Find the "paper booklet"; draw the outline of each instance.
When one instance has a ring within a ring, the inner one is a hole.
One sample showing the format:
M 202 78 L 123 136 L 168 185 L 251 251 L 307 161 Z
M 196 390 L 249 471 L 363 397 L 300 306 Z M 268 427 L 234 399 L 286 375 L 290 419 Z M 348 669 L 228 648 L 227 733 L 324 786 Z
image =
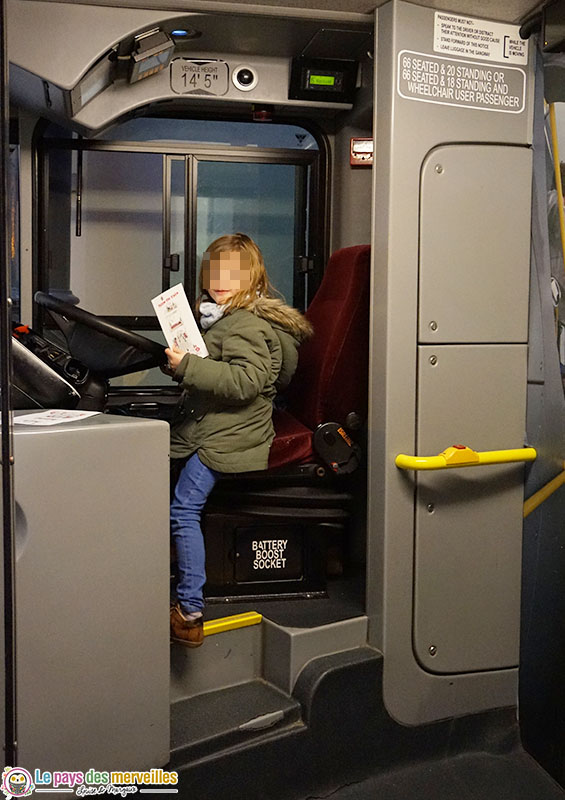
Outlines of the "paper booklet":
M 14 424 L 41 426 L 49 426 L 68 422 L 79 421 L 101 413 L 96 411 L 70 410 L 46 410 L 36 413 L 18 416 L 13 419 Z
M 182 351 L 205 357 L 209 354 L 187 299 L 183 285 L 179 283 L 151 300 L 169 348 L 177 347 Z

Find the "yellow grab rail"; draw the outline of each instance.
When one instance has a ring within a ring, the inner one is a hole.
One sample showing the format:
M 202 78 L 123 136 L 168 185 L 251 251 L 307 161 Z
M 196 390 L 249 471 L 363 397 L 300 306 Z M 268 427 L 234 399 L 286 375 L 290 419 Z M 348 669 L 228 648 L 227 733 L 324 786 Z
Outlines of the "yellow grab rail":
M 565 213 L 564 206 L 563 189 L 561 177 L 558 137 L 554 102 L 549 105 L 549 112 L 550 128 L 552 143 L 553 159 L 555 179 L 558 202 L 558 209 L 562 249 L 562 257 L 565 266 Z
M 203 626 L 204 632 L 204 636 L 207 636 L 254 625 L 261 623 L 262 619 L 262 615 L 253 611 L 251 611 L 226 617 L 206 621 Z
M 545 485 L 524 502 L 523 518 L 525 518 L 565 483 L 565 462 L 563 462 L 563 471 Z
M 396 457 L 395 463 L 398 468 L 406 470 L 434 470 L 506 463 L 532 461 L 537 457 L 536 449 L 529 447 L 513 449 L 477 452 L 464 445 L 453 445 L 436 456 L 413 456 L 401 454 Z

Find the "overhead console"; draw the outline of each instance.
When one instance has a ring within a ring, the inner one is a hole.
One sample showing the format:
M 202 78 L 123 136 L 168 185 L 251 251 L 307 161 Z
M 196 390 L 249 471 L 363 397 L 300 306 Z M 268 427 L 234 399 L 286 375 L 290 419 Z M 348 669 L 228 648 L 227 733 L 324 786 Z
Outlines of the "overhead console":
M 315 107 L 333 112 L 353 107 L 356 87 L 361 86 L 363 61 L 370 72 L 371 63 L 367 55 L 372 49 L 372 18 L 354 13 L 335 23 L 315 19 L 186 13 L 182 15 L 155 11 L 39 2 L 32 0 L 11 0 L 9 7 L 10 88 L 13 102 L 85 134 L 101 130 L 118 118 L 145 107 L 165 103 L 171 111 L 193 106 L 231 105 L 237 110 L 239 104 L 258 107 Z

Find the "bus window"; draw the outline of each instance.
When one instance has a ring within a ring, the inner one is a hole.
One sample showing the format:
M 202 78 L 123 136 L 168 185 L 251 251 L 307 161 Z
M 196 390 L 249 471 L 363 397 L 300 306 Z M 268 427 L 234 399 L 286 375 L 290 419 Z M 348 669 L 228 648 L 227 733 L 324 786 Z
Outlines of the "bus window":
M 305 242 L 304 208 L 296 208 L 296 199 L 303 173 L 299 166 L 288 164 L 256 163 L 238 163 L 219 161 L 198 161 L 197 184 L 197 226 L 196 249 L 198 255 L 202 253 L 210 242 L 228 231 L 243 231 L 259 244 L 269 271 L 269 278 L 288 303 L 294 304 L 294 282 L 293 255 L 296 249 L 302 253 Z M 295 238 L 299 240 L 295 249 Z
M 86 151 L 82 155 L 82 170 L 81 203 L 71 201 L 71 219 L 69 287 L 84 307 L 94 313 L 114 317 L 139 317 L 148 316 L 147 299 L 161 292 L 161 245 L 163 218 L 162 187 L 162 158 L 160 154 Z
M 131 141 L 167 141 L 203 143 L 241 147 L 254 147 L 284 149 L 319 150 L 319 145 L 312 133 L 298 125 L 198 119 L 161 118 L 145 117 L 126 121 L 103 132 L 95 139 Z
M 209 138 L 223 136 L 225 143 L 199 144 L 174 139 L 184 131 L 184 136 L 204 135 L 197 121 L 147 119 L 130 121 L 112 129 L 112 140 L 43 139 L 42 147 L 45 194 L 39 211 L 47 217 L 40 227 L 43 234 L 37 289 L 74 294 L 83 308 L 110 319 L 117 324 L 161 340 L 158 324 L 152 313 L 150 299 L 172 285 L 183 283 L 192 302 L 197 298 L 199 266 L 204 249 L 214 238 L 227 232 L 243 231 L 256 240 L 265 254 L 274 285 L 288 303 L 304 310 L 321 278 L 312 255 L 320 253 L 317 266 L 323 263 L 323 250 L 319 243 L 323 205 L 319 200 L 320 153 L 311 134 L 296 125 L 267 126 L 248 123 L 206 123 Z M 127 383 L 163 384 L 164 376 L 154 373 L 127 377 Z M 42 316 L 34 324 L 40 329 L 50 322 Z M 236 148 L 230 141 L 246 142 Z M 133 137 L 126 142 L 116 137 Z

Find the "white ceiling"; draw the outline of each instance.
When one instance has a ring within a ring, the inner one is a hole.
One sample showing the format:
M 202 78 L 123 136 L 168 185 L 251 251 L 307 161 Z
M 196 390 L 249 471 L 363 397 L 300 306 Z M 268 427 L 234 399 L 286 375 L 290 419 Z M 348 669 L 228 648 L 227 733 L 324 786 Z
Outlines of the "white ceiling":
M 538 0 L 411 0 L 417 4 L 468 15 L 510 22 L 519 22 L 534 9 L 543 4 Z M 306 8 L 351 13 L 368 13 L 388 0 L 261 0 L 261 5 L 295 8 Z M 237 0 L 237 4 L 244 5 L 254 4 L 257 0 Z M 214 5 L 215 0 L 209 0 L 210 5 Z
M 205 12 L 209 11 L 232 12 L 239 5 L 242 11 L 248 11 L 252 13 L 268 13 L 269 7 L 285 8 L 289 9 L 289 16 L 309 16 L 309 11 L 320 12 L 329 12 L 328 17 L 339 18 L 340 15 L 368 14 L 389 0 L 258 0 L 206 0 L 194 3 L 189 0 L 62 0 L 68 2 L 119 7 L 177 10 L 181 6 L 186 12 L 195 11 Z M 545 4 L 546 0 L 411 0 L 416 4 L 476 17 L 511 22 L 521 22 L 529 13 Z

